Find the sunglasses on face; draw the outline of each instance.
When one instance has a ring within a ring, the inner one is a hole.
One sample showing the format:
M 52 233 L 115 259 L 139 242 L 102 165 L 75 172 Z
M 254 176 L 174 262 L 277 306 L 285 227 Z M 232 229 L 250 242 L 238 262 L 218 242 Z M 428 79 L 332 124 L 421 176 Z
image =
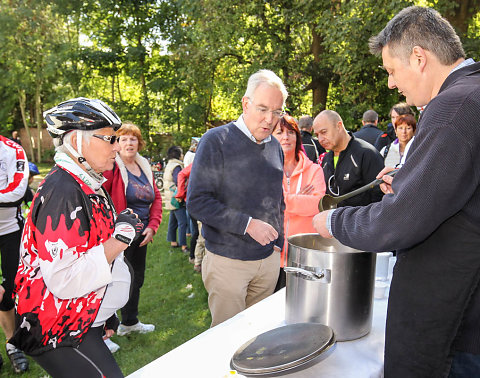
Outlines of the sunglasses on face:
M 103 135 L 93 134 L 93 136 L 99 139 L 101 139 L 106 142 L 110 142 L 108 143 L 113 144 L 117 141 L 118 141 L 118 137 L 115 135 Z

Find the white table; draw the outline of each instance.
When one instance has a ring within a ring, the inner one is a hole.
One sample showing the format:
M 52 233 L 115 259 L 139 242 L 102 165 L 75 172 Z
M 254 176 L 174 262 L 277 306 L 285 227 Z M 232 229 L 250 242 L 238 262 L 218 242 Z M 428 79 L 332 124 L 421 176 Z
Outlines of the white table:
M 132 374 L 128 378 L 178 377 L 183 378 L 212 378 L 235 377 L 229 374 L 231 358 L 239 347 L 252 338 L 266 331 L 285 325 L 285 289 L 282 290 L 240 313 L 234 317 L 206 331 L 148 364 Z M 374 300 L 372 331 L 366 336 L 356 340 L 345 342 L 338 342 L 327 358 L 308 368 L 297 372 L 288 374 L 288 378 L 356 378 L 383 377 L 383 360 L 385 325 L 387 304 L 387 299 Z

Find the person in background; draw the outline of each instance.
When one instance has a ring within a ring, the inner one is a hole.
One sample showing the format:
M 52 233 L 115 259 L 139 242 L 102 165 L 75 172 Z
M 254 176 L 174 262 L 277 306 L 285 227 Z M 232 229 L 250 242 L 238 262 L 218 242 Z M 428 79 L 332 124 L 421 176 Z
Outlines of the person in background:
M 480 64 L 466 58 L 461 41 L 451 24 L 434 9 L 423 7 L 413 6 L 401 10 L 379 34 L 371 38 L 369 43 L 371 52 L 382 57 L 390 89 L 398 89 L 410 106 L 425 107 L 418 123 L 416 135 L 404 164 L 394 178 L 384 175 L 393 168 L 386 168 L 377 176 L 383 179 L 382 189 L 386 194 L 381 201 L 364 207 L 342 208 L 319 213 L 314 219 L 315 228 L 324 237 L 334 237 L 342 244 L 365 251 L 382 251 L 397 250 L 397 258 L 390 289 L 386 326 L 384 375 L 391 378 L 418 377 L 478 377 L 480 370 L 480 156 Z
M 14 130 L 11 134 L 11 138 L 10 139 L 16 143 L 20 145 L 22 145 L 21 142 L 20 138 L 18 136 L 18 131 Z
M 377 150 L 380 151 L 385 147 L 393 142 L 397 137 L 395 131 L 394 125 L 397 117 L 401 115 L 410 114 L 413 116 L 415 115 L 411 108 L 408 104 L 404 103 L 399 103 L 394 105 L 391 109 L 389 113 L 389 117 L 391 118 L 391 123 L 388 123 L 387 127 L 387 131 L 378 136 L 376 141 L 374 145 Z
M 12 293 L 14 286 L 14 281 L 18 266 L 22 230 L 24 221 L 20 207 L 25 195 L 28 186 L 29 174 L 29 166 L 25 152 L 20 145 L 7 138 L 0 136 L 0 242 L 2 285 L 5 293 L 0 303 L 0 325 L 7 340 L 12 337 L 15 327 L 15 311 Z M 6 347 L 6 353 L 16 373 L 22 373 L 28 370 L 28 361 L 23 352 L 8 341 Z M 0 355 L 0 367 L 4 364 Z
M 53 138 L 56 149 L 54 159 L 56 164 L 41 184 L 35 196 L 23 231 L 18 271 L 15 281 L 15 290 L 17 317 L 15 333 L 9 342 L 28 353 L 52 377 L 124 377 L 102 337 L 110 337 L 114 332 L 118 323 L 115 312 L 127 302 L 130 288 L 130 272 L 124 260 L 123 251 L 140 236 L 143 225 L 135 214 L 128 209 L 116 215 L 109 194 L 101 187 L 104 180 L 102 172 L 112 169 L 119 146 L 116 142 L 115 130 L 120 127 L 121 122 L 116 113 L 101 101 L 84 98 L 76 98 L 64 102 L 44 113 L 48 131 Z
M 273 293 L 278 277 L 280 262 L 280 252 L 283 246 L 283 222 L 284 206 L 282 185 L 283 175 L 283 154 L 277 139 L 270 137 L 273 129 L 284 114 L 283 109 L 288 94 L 283 82 L 276 74 L 268 70 L 261 70 L 249 77 L 246 93 L 242 99 L 243 113 L 237 121 L 207 131 L 198 147 L 191 173 L 187 197 L 187 206 L 192 216 L 201 221 L 206 245 L 206 254 L 202 263 L 202 278 L 208 294 L 209 307 L 212 315 L 212 327 L 228 319 Z
M 188 182 L 191 173 L 192 163 L 180 171 L 177 178 L 177 184 L 178 182 L 177 191 L 175 197 L 180 203 L 185 203 L 186 201 Z M 195 255 L 196 245 L 198 238 L 199 234 L 199 230 L 197 221 L 195 218 L 191 218 L 192 222 L 192 234 L 190 242 L 190 249 L 189 262 L 193 264 L 195 263 Z
M 148 161 L 138 153 L 145 147 L 145 142 L 142 137 L 140 129 L 132 123 L 124 123 L 116 133 L 120 149 L 116 157 L 113 169 L 103 173 L 107 180 L 103 185 L 111 196 L 117 213 L 128 208 L 137 214 L 144 226 L 141 236 L 123 252 L 133 271 L 133 276 L 129 300 L 121 310 L 121 322 L 117 331 L 118 336 L 123 336 L 132 332 L 145 333 L 152 332 L 156 327 L 152 324 L 143 324 L 138 318 L 138 308 L 140 296 L 140 290 L 144 283 L 147 249 L 148 244 L 153 242 L 153 238 L 162 220 L 162 200 L 160 192 L 155 184 L 152 170 Z
M 184 202 L 179 203 L 175 198 L 175 192 L 177 189 L 178 175 L 184 167 L 182 160 L 183 156 L 183 150 L 178 146 L 173 146 L 168 149 L 167 154 L 168 162 L 165 168 L 164 175 L 164 179 L 165 209 L 170 210 L 169 223 L 168 222 L 167 240 L 170 242 L 172 249 L 181 246 L 183 253 L 189 253 L 186 236 L 187 225 L 186 208 Z M 177 240 L 177 228 L 178 230 L 178 243 Z
M 184 167 L 186 167 L 191 164 L 192 164 L 194 159 L 196 150 L 200 139 L 199 137 L 192 137 L 191 140 L 191 144 L 189 149 L 186 153 L 183 159 Z
M 202 234 L 202 222 L 198 221 L 197 220 L 198 228 L 198 236 L 197 241 L 195 246 L 194 261 L 194 272 L 199 273 L 201 273 L 202 269 L 202 265 L 203 259 L 206 253 L 205 244 L 205 240 Z
M 376 149 L 369 143 L 356 137 L 345 129 L 342 119 L 337 112 L 330 110 L 324 110 L 314 119 L 314 130 L 322 146 L 330 151 L 323 157 L 322 166 L 326 183 L 327 194 L 334 196 L 340 196 L 359 188 L 373 181 L 384 166 L 382 157 Z M 338 203 L 338 206 L 360 206 L 379 201 L 383 195 L 380 189 L 377 187 Z
M 303 147 L 307 156 L 312 162 L 317 163 L 320 156 L 327 151 L 323 148 L 320 144 L 312 135 L 313 121 L 313 117 L 306 115 L 300 117 L 298 122 L 298 126 L 300 130 Z
M 200 138 L 196 137 L 191 137 L 191 144 L 189 149 L 185 155 L 183 159 L 184 167 L 186 167 L 191 164 L 192 164 L 195 156 L 195 154 Z M 187 228 L 186 232 L 187 236 L 191 236 L 195 243 L 198 237 L 198 227 L 197 223 L 193 220 L 187 211 L 186 213 L 187 217 Z M 191 246 L 190 251 L 190 258 L 193 263 L 194 251 Z M 192 245 L 192 241 L 190 244 Z
M 284 115 L 275 128 L 272 134 L 279 142 L 282 148 L 284 155 L 284 164 L 283 187 L 285 205 L 284 222 L 284 230 L 285 240 L 283 249 L 281 253 L 281 262 L 279 278 L 275 290 L 276 291 L 286 286 L 286 277 L 283 267 L 287 265 L 287 252 L 288 246 L 286 240 L 289 236 L 301 233 L 315 233 L 312 223 L 313 216 L 318 213 L 318 203 L 325 192 L 325 182 L 321 166 L 310 161 L 302 150 L 302 141 L 300 132 L 294 118 L 288 115 Z
M 361 139 L 369 143 L 373 146 L 375 144 L 377 137 L 381 135 L 382 131 L 377 127 L 378 123 L 378 114 L 373 110 L 367 110 L 362 117 L 362 128 L 358 131 L 352 134 L 358 139 Z
M 385 162 L 385 166 L 390 167 L 395 167 L 400 164 L 405 153 L 407 144 L 411 141 L 414 136 L 416 129 L 416 121 L 414 116 L 410 114 L 405 114 L 407 115 L 398 116 L 395 121 L 395 132 L 398 138 L 382 149 L 380 153 L 383 157 Z
M 24 218 L 26 218 L 28 214 L 35 192 L 31 187 L 31 183 L 32 184 L 34 180 L 34 176 L 39 175 L 40 173 L 37 166 L 33 163 L 32 162 L 28 162 L 29 169 L 29 173 L 28 186 L 26 191 L 25 194 L 22 205 L 22 214 Z

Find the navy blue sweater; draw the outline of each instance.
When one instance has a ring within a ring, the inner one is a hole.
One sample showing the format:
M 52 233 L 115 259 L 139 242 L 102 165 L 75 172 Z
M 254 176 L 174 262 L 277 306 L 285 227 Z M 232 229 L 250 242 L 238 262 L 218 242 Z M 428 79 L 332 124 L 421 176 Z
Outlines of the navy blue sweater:
M 201 221 L 207 249 L 216 254 L 235 259 L 246 260 L 259 260 L 267 257 L 273 252 L 273 245 L 283 248 L 283 217 L 284 207 L 282 183 L 283 177 L 283 153 L 278 142 L 274 137 L 269 143 L 257 144 L 252 141 L 233 123 L 209 130 L 202 138 L 198 146 L 188 185 L 187 210 L 195 218 Z M 279 234 L 278 239 L 266 246 L 261 245 L 245 233 L 249 217 L 262 220 L 273 226 Z

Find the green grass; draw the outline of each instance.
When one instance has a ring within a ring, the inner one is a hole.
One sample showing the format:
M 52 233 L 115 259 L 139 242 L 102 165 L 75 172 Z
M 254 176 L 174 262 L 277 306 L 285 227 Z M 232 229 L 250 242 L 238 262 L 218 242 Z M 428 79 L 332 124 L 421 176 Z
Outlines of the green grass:
M 188 257 L 177 249 L 172 252 L 166 239 L 169 212 L 164 210 L 163 220 L 153 242 L 148 248 L 145 282 L 141 292 L 139 308 L 139 317 L 142 322 L 155 324 L 156 328 L 154 332 L 147 334 L 134 334 L 121 337 L 116 335 L 111 339 L 122 347 L 114 355 L 124 375 L 128 375 L 209 328 L 211 320 L 207 302 L 207 295 L 202 282 L 201 275 L 193 272 L 193 265 L 188 262 Z M 48 375 L 30 358 L 30 370 L 21 377 L 44 377 Z M 0 376 L 19 376 L 14 373 L 6 356 L 4 348 L 0 348 L 0 352 L 5 363 L 0 372 Z M 40 164 L 39 168 L 42 176 L 48 172 L 51 166 Z M 0 338 L 4 336 L 0 329 Z

